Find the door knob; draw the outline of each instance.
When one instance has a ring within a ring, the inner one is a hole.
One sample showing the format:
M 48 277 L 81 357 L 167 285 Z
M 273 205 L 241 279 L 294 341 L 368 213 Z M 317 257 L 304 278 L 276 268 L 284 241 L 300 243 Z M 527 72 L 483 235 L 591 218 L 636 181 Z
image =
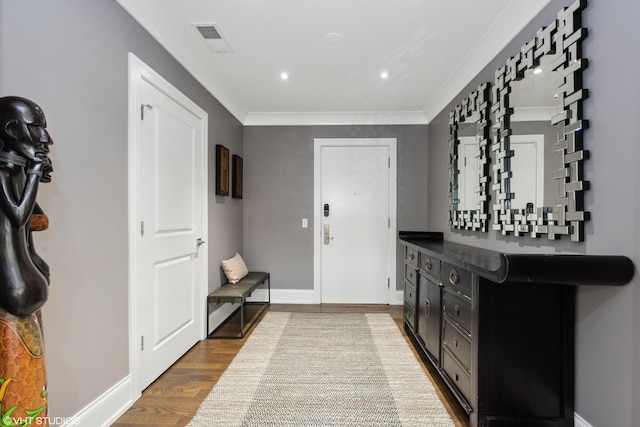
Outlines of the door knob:
M 196 239 L 197 247 L 199 247 L 203 244 L 207 242 L 201 238 Z

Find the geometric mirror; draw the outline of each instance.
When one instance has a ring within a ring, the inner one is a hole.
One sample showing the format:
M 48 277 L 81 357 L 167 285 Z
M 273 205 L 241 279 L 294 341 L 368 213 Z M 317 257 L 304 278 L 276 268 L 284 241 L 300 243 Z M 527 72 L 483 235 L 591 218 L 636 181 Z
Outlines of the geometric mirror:
M 457 106 L 449 114 L 449 223 L 452 228 L 487 232 L 489 219 L 490 179 L 490 119 L 490 92 L 489 83 L 483 83 Z
M 493 228 L 505 234 L 537 236 L 546 235 L 550 240 L 569 235 L 572 241 L 584 241 L 584 222 L 589 219 L 589 213 L 584 211 L 584 191 L 590 187 L 583 175 L 584 161 L 588 159 L 588 151 L 583 149 L 583 131 L 588 128 L 588 121 L 583 118 L 583 102 L 588 96 L 588 91 L 583 87 L 582 72 L 587 66 L 587 60 L 582 57 L 581 42 L 587 35 L 587 30 L 581 27 L 581 12 L 586 6 L 586 0 L 580 0 L 558 13 L 557 19 L 548 26 L 539 30 L 535 38 L 523 46 L 519 54 L 509 59 L 504 66 L 496 71 L 492 93 L 494 120 L 492 132 L 493 140 L 492 149 L 495 162 L 492 168 L 492 189 L 497 193 L 493 207 Z

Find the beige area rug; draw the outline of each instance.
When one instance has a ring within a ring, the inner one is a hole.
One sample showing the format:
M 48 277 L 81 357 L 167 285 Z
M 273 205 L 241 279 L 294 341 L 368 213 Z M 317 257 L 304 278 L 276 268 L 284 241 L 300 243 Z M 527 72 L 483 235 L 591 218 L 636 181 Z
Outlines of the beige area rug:
M 206 398 L 188 426 L 192 427 L 231 426 L 455 426 L 451 418 L 392 318 L 386 313 L 356 313 L 350 314 L 268 312 Z

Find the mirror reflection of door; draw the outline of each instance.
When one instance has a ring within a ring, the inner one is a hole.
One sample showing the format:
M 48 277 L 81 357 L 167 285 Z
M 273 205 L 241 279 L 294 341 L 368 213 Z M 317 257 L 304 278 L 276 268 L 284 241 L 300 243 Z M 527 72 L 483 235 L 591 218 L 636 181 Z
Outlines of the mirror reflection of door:
M 459 146 L 458 150 L 460 163 L 458 166 L 459 171 L 458 180 L 458 195 L 459 199 L 458 208 L 461 211 L 478 209 L 479 203 L 479 194 L 478 190 L 479 182 L 479 169 L 478 171 L 479 149 L 478 142 L 476 137 L 459 137 Z
M 510 180 L 510 185 L 511 193 L 514 193 L 514 197 L 511 201 L 511 209 L 526 210 L 527 204 L 532 203 L 533 208 L 544 205 L 544 135 L 512 135 L 510 138 L 510 148 L 514 153 L 511 159 L 511 170 L 518 172 L 513 174 Z
M 556 189 L 557 181 L 550 179 L 556 168 L 552 163 L 553 150 L 551 146 L 556 136 L 557 130 L 551 123 L 552 117 L 561 112 L 563 108 L 561 101 L 556 95 L 562 84 L 562 77 L 559 72 L 553 70 L 552 64 L 558 57 L 554 55 L 543 55 L 537 67 L 526 70 L 522 79 L 511 82 L 512 89 L 509 99 L 514 111 L 510 117 L 512 132 L 510 148 L 518 153 L 511 158 L 511 193 L 515 193 L 515 198 L 511 202 L 511 209 L 525 210 L 527 203 L 533 203 L 534 208 L 553 205 L 560 192 Z M 544 146 L 545 138 L 549 145 L 546 155 Z M 545 174 L 545 160 L 547 169 Z

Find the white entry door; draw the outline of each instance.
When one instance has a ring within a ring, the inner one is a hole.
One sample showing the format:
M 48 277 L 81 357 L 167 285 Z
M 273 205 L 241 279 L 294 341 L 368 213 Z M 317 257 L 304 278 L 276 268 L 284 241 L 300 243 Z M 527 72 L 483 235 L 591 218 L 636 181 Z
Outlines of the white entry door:
M 390 213 L 390 206 L 395 206 L 390 190 L 391 149 L 395 150 L 395 140 L 317 140 L 320 160 L 320 206 L 319 237 L 321 303 L 357 303 L 386 304 L 390 302 L 391 288 L 391 258 L 393 241 L 391 222 L 395 222 L 395 216 Z
M 511 164 L 511 171 L 518 171 L 510 178 L 510 192 L 514 193 L 514 197 L 511 201 L 511 209 L 516 209 L 525 210 L 529 204 L 534 207 L 545 205 L 544 200 L 544 135 L 540 134 L 535 134 L 531 135 L 510 135 L 510 148 L 514 153 L 510 160 Z
M 459 201 L 458 210 L 474 210 L 479 208 L 479 193 L 477 189 L 479 185 L 479 175 L 478 162 L 480 152 L 478 142 L 476 137 L 459 137 L 459 162 L 458 167 L 459 171 L 458 180 L 458 190 L 460 202 Z
M 201 245 L 206 237 L 203 217 L 206 189 L 206 113 L 185 100 L 181 101 L 176 94 L 146 79 L 140 79 L 140 94 L 140 180 L 141 290 L 140 295 L 141 317 L 141 387 L 145 388 L 199 340 L 203 337 L 204 301 L 202 289 L 206 289 L 206 255 Z

